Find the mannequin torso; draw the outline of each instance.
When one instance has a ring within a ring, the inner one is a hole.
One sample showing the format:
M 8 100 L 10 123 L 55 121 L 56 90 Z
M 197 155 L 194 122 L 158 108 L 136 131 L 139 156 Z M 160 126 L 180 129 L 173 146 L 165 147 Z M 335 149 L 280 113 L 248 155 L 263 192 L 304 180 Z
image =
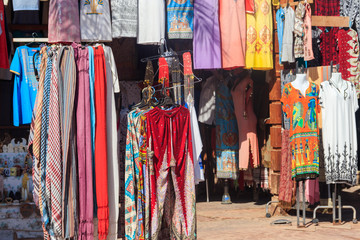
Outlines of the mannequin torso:
M 292 86 L 297 89 L 301 92 L 304 97 L 305 95 L 307 90 L 310 84 L 307 78 L 306 74 L 297 74 L 296 77 L 296 79 L 292 82 L 291 83 Z
M 341 89 L 342 89 L 344 84 L 344 80 L 342 78 L 341 73 L 332 73 L 332 78 L 331 76 L 330 82 L 335 85 L 336 88 L 340 90 Z

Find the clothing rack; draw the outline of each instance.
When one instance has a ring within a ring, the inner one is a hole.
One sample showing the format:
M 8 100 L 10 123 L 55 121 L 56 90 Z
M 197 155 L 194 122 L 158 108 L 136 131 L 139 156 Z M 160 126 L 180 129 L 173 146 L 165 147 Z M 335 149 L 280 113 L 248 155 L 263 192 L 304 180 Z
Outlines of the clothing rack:
M 160 58 L 165 58 L 176 57 L 180 57 L 181 55 L 182 54 L 188 52 L 192 53 L 192 51 L 190 50 L 182 50 L 184 51 L 179 51 L 175 53 L 177 54 L 165 55 L 157 55 L 149 57 L 144 58 L 143 57 L 140 61 L 144 63 L 148 62 L 146 61 L 151 61 L 156 60 Z

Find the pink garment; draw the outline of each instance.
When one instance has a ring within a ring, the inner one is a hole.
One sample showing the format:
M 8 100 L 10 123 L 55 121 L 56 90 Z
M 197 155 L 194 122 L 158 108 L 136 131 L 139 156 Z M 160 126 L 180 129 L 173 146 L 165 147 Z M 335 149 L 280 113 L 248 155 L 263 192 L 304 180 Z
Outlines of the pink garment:
M 320 201 L 319 182 L 318 178 L 314 179 L 311 179 L 305 180 L 305 194 L 306 202 L 308 202 L 312 205 Z M 299 188 L 300 202 L 304 201 L 303 200 L 302 197 L 303 185 L 300 181 Z
M 238 125 L 239 139 L 239 170 L 245 170 L 250 166 L 255 168 L 259 166 L 259 154 L 257 134 L 257 119 L 255 114 L 253 110 L 253 101 L 252 97 L 253 93 L 253 82 L 250 76 L 246 76 L 243 80 L 237 79 L 235 81 L 236 86 L 233 88 L 231 92 L 234 104 L 235 113 Z M 250 150 L 253 158 L 252 164 L 250 161 Z
M 77 130 L 77 143 L 78 165 L 78 174 L 79 180 L 78 184 L 79 198 L 79 223 L 78 240 L 92 240 L 94 232 L 93 219 L 93 212 L 86 209 L 93 209 L 93 195 L 92 156 L 91 143 L 90 100 L 89 59 L 88 47 L 84 48 L 73 43 L 77 68 L 77 94 L 76 92 L 77 100 L 76 108 Z
M 304 59 L 305 61 L 309 61 L 314 59 L 314 56 L 312 46 L 312 30 L 311 25 L 312 27 L 311 18 L 311 7 L 309 3 L 305 3 L 305 8 L 304 27 Z
M 223 68 L 228 69 L 239 67 L 245 67 L 246 37 L 246 26 L 245 5 L 245 1 L 223 0 L 219 0 L 219 18 L 220 28 L 221 42 L 222 60 Z
M 51 0 L 49 5 L 48 36 L 48 42 L 51 43 L 65 42 L 67 43 L 76 42 L 80 42 L 80 31 L 79 12 L 78 1 L 70 0 Z

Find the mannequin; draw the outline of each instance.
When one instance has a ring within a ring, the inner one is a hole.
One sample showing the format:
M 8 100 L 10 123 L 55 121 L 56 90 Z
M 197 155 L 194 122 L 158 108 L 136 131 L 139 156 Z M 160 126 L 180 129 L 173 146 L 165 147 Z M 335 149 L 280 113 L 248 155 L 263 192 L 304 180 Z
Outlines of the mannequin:
M 330 81 L 333 85 L 334 84 L 337 89 L 342 89 L 344 83 L 344 79 L 343 81 L 341 73 L 332 73 L 332 75 Z
M 292 86 L 297 89 L 301 92 L 304 97 L 305 95 L 307 90 L 310 84 L 308 80 L 307 79 L 307 75 L 305 74 L 296 74 L 296 79 L 292 82 L 291 83 Z

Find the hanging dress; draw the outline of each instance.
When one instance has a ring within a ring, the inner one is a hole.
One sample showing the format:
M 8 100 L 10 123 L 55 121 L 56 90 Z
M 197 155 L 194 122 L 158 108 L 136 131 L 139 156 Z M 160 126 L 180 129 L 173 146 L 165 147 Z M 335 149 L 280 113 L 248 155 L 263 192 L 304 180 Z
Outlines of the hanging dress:
M 161 39 L 165 37 L 165 0 L 155 0 L 151 1 L 145 0 L 138 0 L 138 31 L 137 44 L 159 44 Z
M 81 42 L 97 42 L 112 41 L 111 26 L 110 11 L 109 0 L 80 0 L 80 16 L 81 38 Z
M 273 34 L 272 36 L 273 28 L 273 22 L 271 4 L 271 0 L 255 0 L 255 5 L 257 6 L 255 9 L 255 14 L 247 13 L 246 16 L 246 21 L 247 25 L 246 29 L 246 68 L 249 69 L 251 68 L 255 70 L 269 70 L 273 68 Z
M 80 33 L 79 10 L 78 1 L 68 0 L 52 0 L 49 4 L 48 43 L 52 43 L 65 42 L 69 43 L 74 42 L 80 42 Z
M 217 171 L 216 173 L 218 178 L 224 178 L 237 179 L 238 165 L 239 165 L 238 161 L 239 145 L 238 136 L 239 138 L 238 130 L 232 97 L 229 89 L 227 85 L 227 81 L 219 82 L 216 93 L 216 108 L 215 113 L 216 135 L 216 153 Z
M 137 31 L 138 23 L 137 21 L 138 17 L 138 11 L 137 9 L 138 5 L 137 1 L 129 0 L 111 0 L 112 30 L 112 38 L 131 37 L 137 37 Z
M 320 86 L 320 105 L 322 109 L 322 130 L 325 161 L 325 175 L 327 184 L 334 183 L 341 181 L 346 181 L 352 185 L 356 184 L 358 164 L 357 147 L 357 135 L 355 113 L 359 107 L 358 104 L 356 89 L 353 83 L 341 79 L 342 86 L 335 86 L 331 79 L 328 81 L 322 82 Z
M 167 0 L 167 23 L 168 35 L 169 39 L 192 39 L 193 35 L 193 29 L 194 7 L 193 0 Z
M 219 0 L 205 0 L 201 1 L 194 1 L 194 28 L 193 45 L 194 55 L 193 59 L 194 63 L 194 69 L 217 69 L 221 68 L 221 46 L 220 37 L 218 5 L 219 5 Z
M 305 96 L 297 89 L 293 87 L 291 83 L 287 83 L 284 87 L 283 93 L 281 99 L 283 110 L 287 117 L 290 117 L 290 141 L 292 165 L 292 178 L 296 178 L 298 180 L 302 180 L 310 178 L 316 178 L 319 174 L 319 141 L 318 137 L 319 133 L 318 128 L 318 116 L 319 108 L 318 104 L 319 88 L 316 84 L 310 83 L 306 91 Z
M 260 165 L 259 158 L 259 151 L 257 133 L 257 119 L 253 109 L 253 82 L 249 75 L 239 82 L 231 92 L 232 97 L 234 105 L 235 113 L 237 121 L 239 133 L 239 170 L 246 170 L 251 167 L 255 168 Z
M 245 1 L 223 0 L 219 0 L 219 16 L 220 30 L 221 40 L 222 62 L 222 68 L 229 69 L 229 68 L 244 67 L 245 65 L 246 39 L 246 28 L 245 5 Z

